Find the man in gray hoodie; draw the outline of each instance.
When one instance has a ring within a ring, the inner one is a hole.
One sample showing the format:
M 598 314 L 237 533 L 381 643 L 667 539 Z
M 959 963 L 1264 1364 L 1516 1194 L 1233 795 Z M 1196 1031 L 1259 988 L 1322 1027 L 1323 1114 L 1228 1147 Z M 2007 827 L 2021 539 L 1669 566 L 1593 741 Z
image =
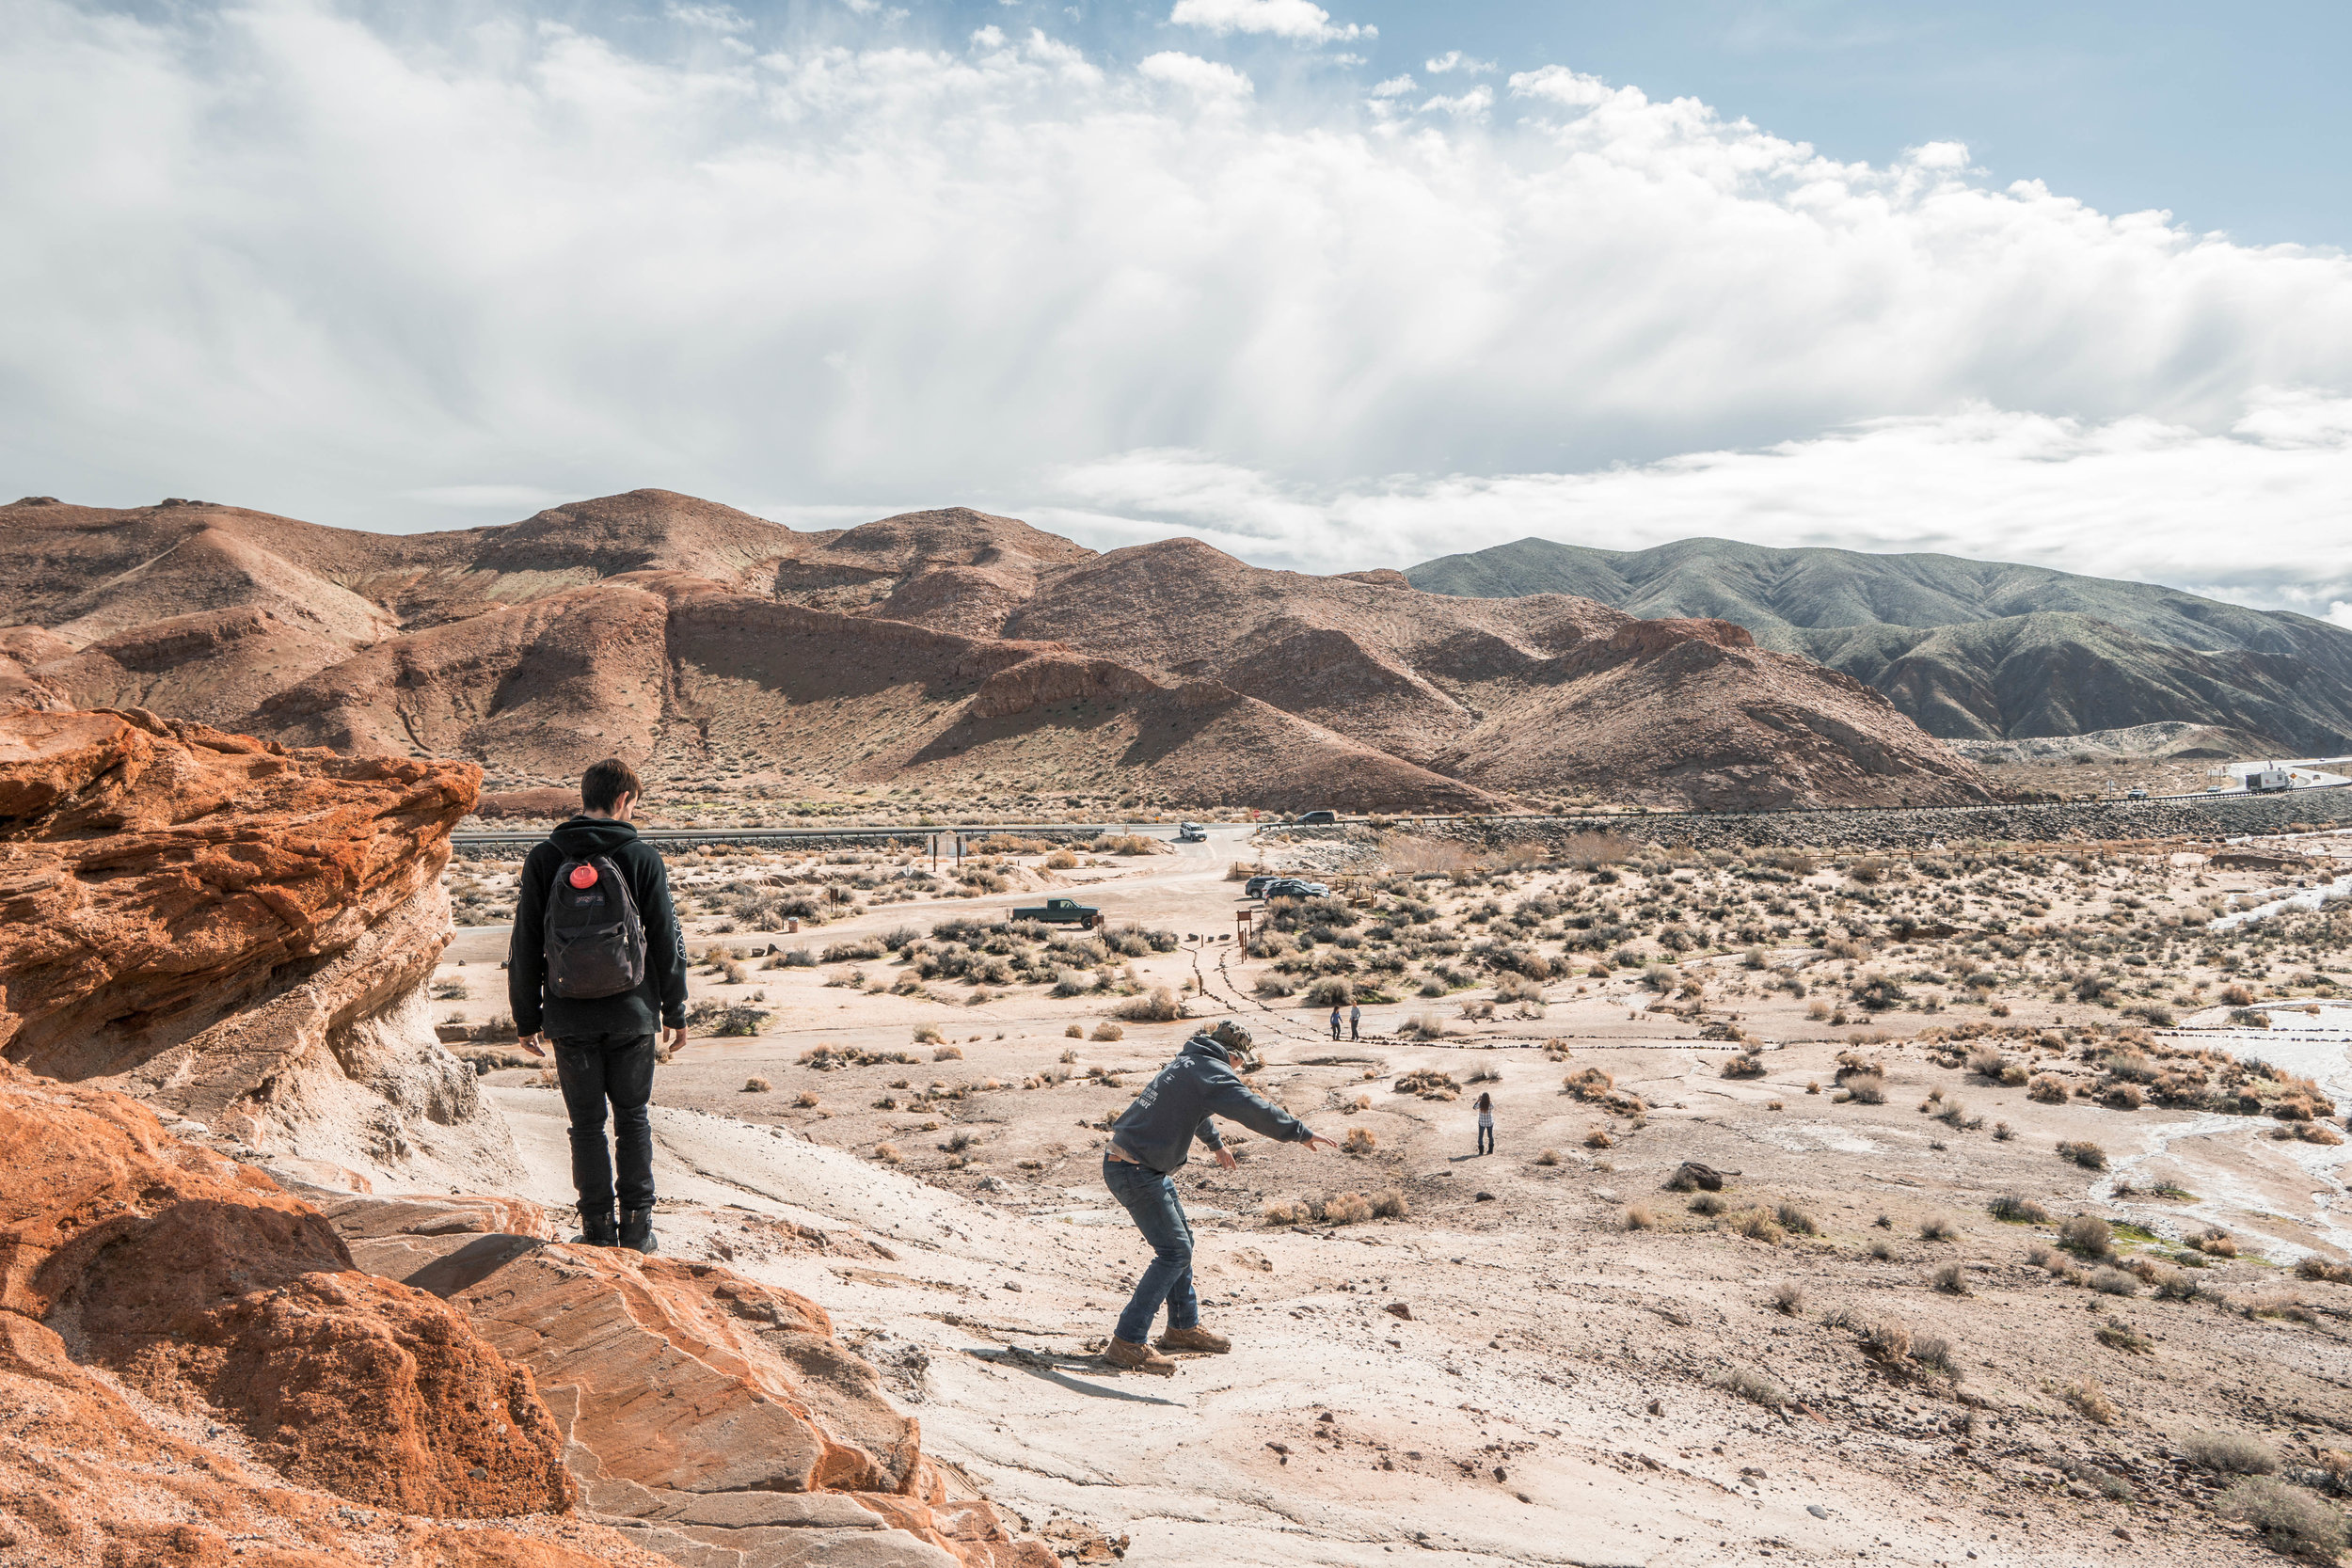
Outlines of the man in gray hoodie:
M 1172 1376 L 1176 1365 L 1161 1350 L 1228 1352 L 1231 1341 L 1199 1325 L 1199 1303 L 1192 1277 L 1193 1239 L 1171 1175 L 1185 1164 L 1196 1137 L 1230 1170 L 1237 1164 L 1216 1131 L 1214 1117 L 1222 1116 L 1273 1140 L 1302 1143 L 1312 1148 L 1337 1147 L 1248 1087 L 1234 1067 L 1248 1064 L 1251 1036 L 1240 1023 L 1229 1020 L 1191 1038 L 1112 1124 L 1104 1164 L 1104 1182 L 1155 1251 L 1116 1328 L 1104 1358 L 1120 1368 Z M 1154 1348 L 1146 1341 L 1163 1302 L 1168 1308 L 1168 1325 Z

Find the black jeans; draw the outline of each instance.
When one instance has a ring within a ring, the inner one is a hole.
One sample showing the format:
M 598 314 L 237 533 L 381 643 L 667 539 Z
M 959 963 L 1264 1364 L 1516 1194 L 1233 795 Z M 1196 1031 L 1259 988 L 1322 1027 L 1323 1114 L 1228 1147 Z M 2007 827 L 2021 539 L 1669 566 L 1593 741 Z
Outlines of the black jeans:
M 1482 1125 L 1477 1131 L 1479 1148 L 1477 1152 L 1482 1155 L 1494 1153 L 1494 1131 L 1491 1126 Z
M 649 1102 L 655 1067 L 657 1036 L 649 1035 L 581 1037 L 554 1040 L 559 1084 L 568 1115 L 573 1179 L 581 1213 L 613 1213 L 616 1196 L 621 1209 L 650 1208 L 654 1201 Z M 608 1102 L 612 1111 L 614 1148 L 608 1152 L 605 1129 Z
M 1106 1159 L 1104 1164 L 1104 1185 L 1127 1211 L 1155 1256 L 1146 1267 L 1115 1330 L 1118 1338 L 1135 1344 L 1144 1343 L 1164 1301 L 1168 1307 L 1169 1329 L 1197 1327 L 1200 1309 L 1192 1272 L 1193 1239 L 1172 1180 L 1140 1164 Z

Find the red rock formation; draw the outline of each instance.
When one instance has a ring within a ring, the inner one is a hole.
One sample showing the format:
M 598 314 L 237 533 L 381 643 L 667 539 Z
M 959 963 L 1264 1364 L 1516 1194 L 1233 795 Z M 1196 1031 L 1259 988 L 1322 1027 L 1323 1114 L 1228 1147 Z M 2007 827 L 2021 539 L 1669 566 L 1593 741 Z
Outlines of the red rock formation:
M 84 1361 L 105 1368 L 164 1407 L 232 1419 L 259 1458 L 290 1478 L 361 1502 L 431 1515 L 496 1516 L 564 1508 L 572 1497 L 557 1433 L 524 1369 L 510 1364 L 453 1309 L 431 1295 L 353 1271 L 347 1251 L 327 1223 L 260 1172 L 167 1136 L 152 1112 L 121 1095 L 36 1079 L 9 1068 L 0 1082 L 0 1310 L 60 1333 Z
M 472 1077 L 433 1039 L 421 991 L 449 931 L 439 879 L 450 828 L 472 803 L 479 775 L 472 765 L 305 752 L 137 712 L 51 713 L 19 709 L 0 716 L 0 1054 L 54 1078 L 104 1081 L 275 1153 L 301 1154 L 378 1172 L 437 1164 L 492 1174 L 512 1168 L 504 1127 L 481 1108 Z

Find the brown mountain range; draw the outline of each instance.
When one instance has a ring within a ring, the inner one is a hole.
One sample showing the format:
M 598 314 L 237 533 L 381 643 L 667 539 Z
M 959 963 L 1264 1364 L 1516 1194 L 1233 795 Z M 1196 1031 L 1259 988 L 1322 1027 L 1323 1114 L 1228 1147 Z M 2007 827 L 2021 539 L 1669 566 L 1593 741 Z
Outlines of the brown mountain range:
M 1390 571 L 1325 578 L 1253 567 L 1187 538 L 1098 553 L 1018 521 L 959 508 L 902 515 L 841 531 L 798 531 L 698 499 L 649 489 L 551 509 L 512 526 L 401 536 L 337 530 L 203 501 L 110 511 L 35 498 L 0 509 L 0 584 L 16 625 L 0 628 L 0 701 L 133 707 L 356 752 L 471 756 L 501 784 L 569 778 L 586 758 L 617 751 L 674 784 L 806 795 L 890 787 L 1015 806 L 1131 797 L 1174 803 L 1437 811 L 1577 797 L 1719 806 L 1955 801 L 1989 798 L 1977 771 L 1858 681 L 1755 642 L 1726 621 L 1642 619 L 1561 594 L 1486 600 L 1422 593 Z

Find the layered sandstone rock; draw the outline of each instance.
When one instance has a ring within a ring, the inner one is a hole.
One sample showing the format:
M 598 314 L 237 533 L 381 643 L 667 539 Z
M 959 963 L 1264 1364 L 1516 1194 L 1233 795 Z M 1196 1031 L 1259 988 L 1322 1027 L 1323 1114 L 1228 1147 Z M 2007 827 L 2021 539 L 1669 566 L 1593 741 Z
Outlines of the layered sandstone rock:
M 922 1454 L 919 1422 L 891 1406 L 873 1366 L 839 1341 L 825 1309 L 803 1295 L 748 1280 L 721 1266 L 551 1242 L 542 1215 L 517 1200 L 471 1196 L 377 1197 L 313 1194 L 359 1262 L 445 1296 L 508 1359 L 529 1369 L 564 1440 L 564 1461 L 595 1517 L 678 1562 L 766 1568 L 813 1561 L 942 1568 L 1052 1568 L 1042 1545 L 1014 1539 L 992 1506 Z
M 277 1478 L 372 1507 L 425 1516 L 499 1517 L 566 1509 L 574 1490 L 561 1461 L 561 1438 L 525 1368 L 508 1361 L 453 1307 L 432 1295 L 358 1272 L 327 1222 L 256 1169 L 169 1136 L 152 1112 L 118 1093 L 49 1082 L 0 1066 L 0 1399 L 48 1424 L 90 1420 L 91 1483 L 123 1458 L 107 1433 L 154 1452 L 167 1448 L 170 1417 Z M 96 1500 L 54 1497 L 41 1509 L 19 1494 L 0 1497 L 25 1530 L 86 1543 Z M 217 1480 L 235 1465 L 208 1456 L 193 1467 Z M 151 1401 L 152 1415 L 134 1417 L 121 1387 Z M 272 1512 L 276 1503 L 247 1497 L 242 1508 Z
M 434 1039 L 422 990 L 450 930 L 440 881 L 450 827 L 472 805 L 480 777 L 472 765 L 301 752 L 137 711 L 51 712 L 18 709 L 0 715 L 0 1054 L 46 1076 L 107 1083 L 260 1150 L 406 1179 L 462 1170 L 469 1182 L 516 1173 L 504 1125 L 480 1102 L 472 1076 Z

